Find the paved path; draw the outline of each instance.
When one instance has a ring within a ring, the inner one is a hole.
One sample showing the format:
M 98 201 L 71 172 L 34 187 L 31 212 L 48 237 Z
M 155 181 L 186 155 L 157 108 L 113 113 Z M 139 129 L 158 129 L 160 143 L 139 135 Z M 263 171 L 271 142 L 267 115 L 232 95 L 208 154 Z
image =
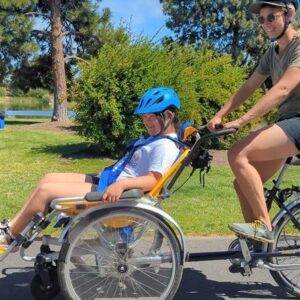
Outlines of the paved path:
M 217 300 L 225 299 L 246 300 L 295 299 L 284 294 L 276 284 L 267 270 L 254 270 L 254 274 L 250 277 L 243 277 L 238 274 L 232 274 L 228 272 L 229 261 L 214 261 L 212 262 L 206 262 L 186 263 L 181 285 L 174 300 Z M 1 268 L 0 281 L 0 299 L 21 300 L 32 300 L 30 293 L 30 282 L 33 276 L 33 264 L 25 262 L 20 258 L 18 254 L 13 254 L 0 264 Z M 219 251 L 226 250 L 230 240 L 223 238 L 189 238 L 188 241 L 189 252 L 212 251 Z M 36 242 L 33 246 L 32 252 L 37 251 L 38 246 Z M 60 294 L 55 300 L 64 300 Z

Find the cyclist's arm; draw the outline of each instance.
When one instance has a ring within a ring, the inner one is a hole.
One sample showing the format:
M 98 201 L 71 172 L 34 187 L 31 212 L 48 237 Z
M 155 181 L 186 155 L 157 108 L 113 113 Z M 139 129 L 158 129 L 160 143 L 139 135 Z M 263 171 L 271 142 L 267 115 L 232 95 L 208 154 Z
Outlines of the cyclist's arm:
M 245 82 L 231 98 L 220 110 L 216 115 L 218 117 L 222 119 L 224 117 L 233 111 L 249 98 L 254 92 L 256 90 L 260 87 L 267 78 L 269 76 L 261 74 L 257 71 L 255 71 Z
M 287 70 L 283 75 L 281 79 L 261 98 L 259 102 L 240 119 L 241 123 L 241 127 L 253 120 L 264 115 L 272 109 L 272 108 L 277 106 L 284 102 L 286 98 L 290 93 L 295 88 L 300 84 L 300 68 L 292 67 Z

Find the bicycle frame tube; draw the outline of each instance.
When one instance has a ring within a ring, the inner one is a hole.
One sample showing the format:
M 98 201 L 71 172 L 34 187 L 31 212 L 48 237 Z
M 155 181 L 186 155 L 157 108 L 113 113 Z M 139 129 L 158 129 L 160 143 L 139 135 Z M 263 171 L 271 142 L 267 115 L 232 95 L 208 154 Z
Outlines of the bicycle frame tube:
M 278 189 L 283 180 L 284 176 L 287 171 L 288 167 L 289 169 L 289 164 L 287 163 L 285 163 L 281 169 L 281 170 L 275 183 L 274 187 Z
M 300 231 L 300 222 L 292 215 L 291 210 L 295 207 L 300 203 L 300 197 L 287 205 L 282 204 L 282 208 L 275 217 L 272 221 L 272 225 L 275 229 L 275 227 L 281 218 L 286 214 L 287 214 L 290 216 L 293 223 Z
M 241 251 L 233 250 L 231 251 L 227 251 L 207 252 L 191 253 L 187 255 L 186 262 L 203 261 L 222 260 L 233 259 L 237 258 L 242 259 L 243 255 Z M 253 259 L 277 257 L 281 257 L 300 256 L 300 251 L 295 251 L 290 250 L 286 251 L 266 252 L 250 252 L 251 258 Z

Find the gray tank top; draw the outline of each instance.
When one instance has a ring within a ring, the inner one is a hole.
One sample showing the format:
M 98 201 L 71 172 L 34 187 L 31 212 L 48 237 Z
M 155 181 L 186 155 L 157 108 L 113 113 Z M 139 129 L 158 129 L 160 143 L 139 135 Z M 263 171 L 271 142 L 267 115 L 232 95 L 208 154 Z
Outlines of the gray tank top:
M 274 86 L 277 83 L 288 68 L 296 67 L 300 67 L 300 32 L 297 32 L 297 34 L 294 38 L 286 47 L 281 54 L 277 54 L 276 50 L 277 42 L 273 43 L 265 53 L 262 58 L 257 68 L 258 72 L 263 75 L 270 75 Z M 279 107 L 279 119 L 284 119 L 289 118 L 296 115 L 300 115 L 300 83 L 287 97 L 283 103 Z

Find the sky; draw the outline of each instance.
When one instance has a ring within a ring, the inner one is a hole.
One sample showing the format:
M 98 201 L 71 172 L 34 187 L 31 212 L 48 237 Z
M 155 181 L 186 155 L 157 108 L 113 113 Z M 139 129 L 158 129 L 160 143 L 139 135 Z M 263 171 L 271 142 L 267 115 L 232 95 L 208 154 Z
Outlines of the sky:
M 163 14 L 162 10 L 162 6 L 158 0 L 102 0 L 100 3 L 100 9 L 106 7 L 110 8 L 112 15 L 112 22 L 114 26 L 118 26 L 125 22 L 125 24 L 129 23 L 132 31 L 134 35 L 141 35 L 152 39 L 157 32 L 160 31 L 155 37 L 153 41 L 157 42 L 163 37 L 167 35 L 171 35 L 171 31 L 166 28 L 165 24 L 166 18 Z M 163 28 L 160 30 L 161 26 Z

